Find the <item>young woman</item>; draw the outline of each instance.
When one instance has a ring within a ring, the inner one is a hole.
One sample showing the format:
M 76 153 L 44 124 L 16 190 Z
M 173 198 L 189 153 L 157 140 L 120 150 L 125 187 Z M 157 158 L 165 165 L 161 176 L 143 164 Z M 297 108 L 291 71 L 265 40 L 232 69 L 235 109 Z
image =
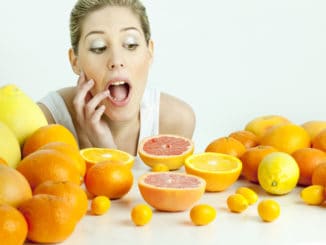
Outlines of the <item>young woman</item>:
M 78 140 L 80 148 L 91 147 L 97 147 L 118 148 L 136 156 L 139 141 L 144 137 L 161 133 L 175 134 L 191 138 L 195 127 L 195 116 L 191 107 L 179 99 L 172 96 L 147 87 L 148 74 L 153 58 L 154 45 L 151 36 L 149 23 L 145 8 L 139 0 L 79 0 L 73 8 L 70 18 L 71 48 L 68 53 L 73 72 L 79 76 L 76 87 L 63 88 L 58 91 L 50 93 L 40 101 L 39 105 L 46 116 L 49 123 L 59 123 L 69 128 Z

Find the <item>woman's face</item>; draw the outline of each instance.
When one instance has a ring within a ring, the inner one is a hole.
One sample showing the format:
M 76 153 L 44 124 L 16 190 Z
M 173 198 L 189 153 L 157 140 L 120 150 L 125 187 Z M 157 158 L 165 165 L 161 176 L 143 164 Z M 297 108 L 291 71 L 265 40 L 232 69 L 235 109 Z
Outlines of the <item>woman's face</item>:
M 127 8 L 109 6 L 91 13 L 85 18 L 82 27 L 82 31 L 78 49 L 77 63 L 79 67 L 85 74 L 87 80 L 92 79 L 96 82 L 91 92 L 92 96 L 102 91 L 109 90 L 111 95 L 101 103 L 106 106 L 105 114 L 112 120 L 117 121 L 126 121 L 138 115 L 141 100 L 147 81 L 149 68 L 152 61 L 152 51 L 153 46 L 152 42 L 147 45 L 141 26 L 140 22 L 136 15 Z

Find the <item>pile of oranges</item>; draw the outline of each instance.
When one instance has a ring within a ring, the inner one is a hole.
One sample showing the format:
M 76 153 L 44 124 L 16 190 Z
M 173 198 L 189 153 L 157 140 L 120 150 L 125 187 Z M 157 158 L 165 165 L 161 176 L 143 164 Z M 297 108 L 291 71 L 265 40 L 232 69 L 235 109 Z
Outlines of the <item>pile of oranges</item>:
M 62 125 L 56 124 L 50 124 L 39 128 L 27 139 L 22 147 L 22 158 L 15 169 L 10 167 L 4 159 L 0 159 L 0 201 L 0 240 L 6 240 L 7 244 L 23 244 L 26 239 L 33 242 L 42 243 L 57 243 L 65 240 L 71 235 L 78 223 L 88 211 L 90 197 L 90 213 L 94 215 L 101 215 L 107 212 L 110 207 L 110 199 L 117 199 L 127 194 L 133 183 L 133 177 L 130 162 L 125 163 L 114 158 L 91 166 L 88 169 L 86 163 L 89 158 L 84 158 L 72 133 Z M 93 151 L 98 150 L 94 147 Z

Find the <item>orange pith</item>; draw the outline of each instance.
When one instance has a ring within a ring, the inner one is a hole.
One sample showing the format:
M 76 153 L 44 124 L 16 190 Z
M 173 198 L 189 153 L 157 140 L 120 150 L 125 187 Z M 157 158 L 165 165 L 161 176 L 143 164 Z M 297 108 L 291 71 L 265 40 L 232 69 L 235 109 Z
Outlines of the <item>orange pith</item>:
M 99 148 L 94 147 L 90 148 L 85 148 L 81 150 L 80 151 L 81 156 L 83 157 L 86 163 L 86 169 L 88 169 L 95 164 L 101 162 L 109 160 L 119 161 L 125 164 L 129 167 L 132 168 L 132 167 L 134 163 L 135 159 L 133 156 L 126 152 L 120 150 L 107 148 Z
M 201 177 L 206 180 L 206 191 L 222 191 L 226 189 L 236 181 L 241 173 L 242 165 L 241 161 L 236 157 L 226 154 L 220 153 L 204 152 L 206 153 L 195 154 L 191 156 L 186 159 L 185 166 L 186 172 Z

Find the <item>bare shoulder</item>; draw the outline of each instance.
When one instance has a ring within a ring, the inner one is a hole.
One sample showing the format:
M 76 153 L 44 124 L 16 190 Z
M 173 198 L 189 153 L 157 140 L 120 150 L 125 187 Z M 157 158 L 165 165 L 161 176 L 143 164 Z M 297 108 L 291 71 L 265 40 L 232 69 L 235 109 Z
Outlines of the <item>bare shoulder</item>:
M 166 133 L 175 134 L 187 137 L 192 139 L 193 133 L 195 128 L 196 120 L 195 114 L 192 107 L 181 99 L 175 97 L 165 93 L 161 93 L 160 106 L 160 133 Z
M 63 88 L 57 91 L 62 97 L 64 100 L 69 111 L 71 111 L 72 100 L 74 96 L 75 92 L 75 88 L 73 87 L 66 87 L 68 88 Z M 43 112 L 49 124 L 51 123 L 55 123 L 53 116 L 50 111 L 45 105 L 40 102 L 37 102 L 38 105 Z

